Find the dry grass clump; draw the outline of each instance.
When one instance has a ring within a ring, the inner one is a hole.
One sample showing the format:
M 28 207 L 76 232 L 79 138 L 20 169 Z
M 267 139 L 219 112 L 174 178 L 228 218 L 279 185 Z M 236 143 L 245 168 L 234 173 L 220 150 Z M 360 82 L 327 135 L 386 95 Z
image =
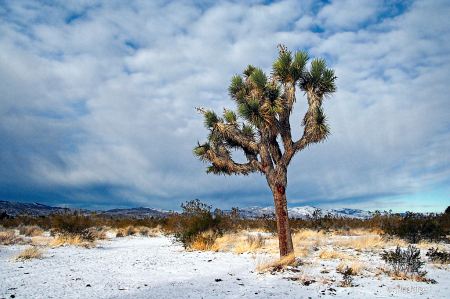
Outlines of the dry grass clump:
M 139 234 L 141 236 L 149 236 L 150 230 L 150 228 L 144 226 L 140 226 L 136 228 L 137 230 L 137 234 Z
M 386 245 L 386 241 L 381 236 L 377 235 L 367 235 L 363 236 L 360 236 L 352 238 L 340 239 L 334 242 L 336 245 L 344 247 L 351 248 L 358 250 L 366 249 L 370 248 L 387 246 Z
M 306 229 L 300 230 L 300 231 L 294 235 L 294 239 L 298 241 L 300 240 L 307 239 L 322 238 L 326 236 L 326 234 L 325 232 L 321 230 L 321 231 Z
M 16 261 L 21 260 L 28 260 L 38 258 L 42 258 L 42 257 L 44 253 L 40 248 L 35 246 L 33 246 L 26 248 L 24 251 L 15 258 Z
M 123 230 L 123 234 L 124 236 L 128 236 L 137 235 L 138 231 L 139 230 L 135 227 L 133 226 L 129 226 L 127 227 Z
M 385 244 L 386 248 L 388 246 L 393 246 L 408 247 L 410 244 L 406 241 L 402 239 L 400 239 L 396 237 L 393 238 L 388 240 Z
M 95 239 L 104 240 L 108 239 L 108 237 L 106 231 L 102 230 L 98 230 L 100 231 L 93 231 L 93 234 Z
M 345 273 L 347 269 L 352 269 L 352 275 L 357 275 L 361 273 L 361 271 L 365 270 L 366 268 L 365 264 L 357 260 L 343 260 L 338 266 L 336 270 L 340 273 Z
M 228 252 L 235 248 L 236 244 L 243 238 L 243 234 L 233 234 L 227 233 L 229 234 L 225 234 L 222 236 L 217 238 L 211 248 L 212 251 L 219 252 Z
M 52 240 L 49 245 L 52 247 L 60 246 L 65 245 L 83 246 L 88 247 L 94 245 L 95 245 L 95 241 L 89 241 L 78 235 L 61 235 Z
M 189 246 L 188 249 L 191 250 L 211 251 L 217 237 L 215 233 L 211 230 L 207 230 L 209 231 L 203 232 L 198 236 L 194 240 Z
M 257 235 L 247 235 L 247 238 L 243 240 L 237 244 L 233 251 L 233 253 L 240 254 L 245 252 L 249 252 L 253 253 L 262 248 L 265 244 L 265 240 L 262 235 L 258 233 Z
M 276 260 L 275 258 L 269 255 L 257 255 L 255 259 L 255 267 L 257 271 L 261 272 L 269 268 Z
M 308 251 L 306 247 L 298 247 L 294 248 L 294 250 L 295 256 L 300 257 L 307 257 L 308 253 Z
M 14 230 L 8 229 L 9 230 L 0 231 L 0 245 L 10 245 L 19 244 L 19 245 L 31 243 L 27 240 L 26 240 L 19 236 L 16 236 Z
M 132 226 L 129 226 L 125 228 L 121 228 L 116 231 L 116 237 L 123 237 L 135 235 L 138 233 L 138 229 L 136 227 Z
M 36 226 L 20 226 L 19 228 L 19 232 L 22 236 L 23 235 L 30 237 L 41 236 L 43 231 L 42 230 L 40 227 Z
M 282 268 L 288 266 L 296 266 L 298 263 L 294 254 L 290 254 L 290 255 L 277 259 L 269 255 L 258 255 L 255 260 L 256 265 L 255 266 L 257 267 L 255 267 L 257 271 L 262 272 L 270 268 Z
M 321 259 L 327 260 L 332 259 L 347 259 L 348 257 L 347 255 L 341 252 L 335 250 L 331 248 L 326 248 L 321 251 L 318 256 Z
M 31 239 L 31 242 L 34 244 L 45 246 L 50 244 L 54 239 L 50 237 L 36 236 Z
M 150 228 L 146 226 L 139 226 L 135 228 L 135 232 L 136 231 L 134 234 L 142 236 L 151 237 L 155 237 L 161 235 L 161 230 L 162 232 L 161 226 L 153 227 L 155 228 Z M 132 229 L 131 232 L 133 232 Z M 133 235 L 133 234 L 134 233 L 130 234 Z
M 309 246 L 318 246 L 326 244 L 326 233 L 323 231 L 318 231 L 305 229 L 300 231 L 293 236 L 293 241 L 294 247 Z
M 155 237 L 161 235 L 161 227 L 159 226 L 155 228 L 151 228 L 144 226 L 137 226 L 139 227 L 131 226 L 127 226 L 129 227 L 118 229 L 116 232 L 116 237 L 120 237 L 133 236 L 137 235 Z
M 8 230 L 4 231 L 1 231 L 0 234 L 0 244 L 3 245 L 8 245 L 12 244 L 15 237 L 15 234 L 13 230 Z

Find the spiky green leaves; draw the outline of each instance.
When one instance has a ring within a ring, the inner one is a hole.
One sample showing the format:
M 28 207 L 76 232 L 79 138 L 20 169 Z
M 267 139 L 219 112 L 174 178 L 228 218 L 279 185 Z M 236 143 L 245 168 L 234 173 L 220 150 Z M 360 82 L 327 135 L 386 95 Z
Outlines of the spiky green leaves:
M 288 51 L 286 46 L 280 47 L 279 56 L 277 60 L 273 63 L 272 70 L 272 74 L 279 82 L 283 83 L 287 83 L 289 82 L 295 84 L 303 76 L 305 66 L 308 60 L 308 54 L 304 51 L 296 52 L 294 56 L 293 56 L 291 51 Z
M 330 129 L 327 123 L 327 118 L 323 111 L 322 107 L 317 107 L 313 109 L 310 109 L 307 113 L 303 122 L 305 126 L 305 133 L 306 133 L 304 137 L 306 138 L 308 143 L 313 143 L 322 142 L 326 140 L 330 134 Z
M 259 92 L 263 93 L 265 90 L 265 89 L 267 82 L 267 78 L 265 74 L 260 68 L 256 68 L 253 72 L 250 77 L 251 81 L 253 84 L 254 88 L 256 88 Z
M 253 73 L 256 68 L 254 66 L 250 65 L 249 65 L 243 73 L 246 77 L 250 77 L 252 73 Z
M 239 104 L 238 111 L 239 116 L 256 126 L 260 126 L 262 118 L 259 112 L 259 100 L 255 98 L 253 99 L 252 99 L 246 103 L 240 105 Z
M 238 103 L 242 103 L 244 101 L 245 93 L 245 83 L 242 77 L 238 75 L 232 76 L 231 83 L 228 89 L 230 97 Z
M 229 123 L 233 123 L 237 121 L 237 117 L 234 111 L 230 110 L 228 110 L 224 109 L 224 113 L 223 116 L 225 120 Z
M 325 141 L 329 135 L 330 133 L 330 129 L 328 124 L 327 123 L 327 118 L 325 114 L 324 115 L 323 110 L 322 108 L 318 108 L 315 113 L 314 115 L 315 125 L 316 137 L 321 141 Z
M 311 67 L 309 71 L 305 72 L 301 81 L 299 85 L 302 90 L 306 92 L 312 92 L 316 93 L 319 97 L 332 95 L 331 94 L 336 91 L 335 81 L 337 78 L 333 69 L 329 69 L 327 68 L 325 59 L 317 58 L 311 62 Z
M 205 119 L 204 124 L 206 128 L 211 129 L 214 125 L 215 124 L 219 122 L 220 120 L 214 111 L 209 110 L 208 109 L 204 115 Z
M 207 153 L 209 149 L 210 151 L 210 144 L 206 142 L 207 143 L 201 144 L 203 145 L 198 144 L 193 150 L 193 154 L 201 161 L 203 162 L 207 161 Z
M 254 136 L 254 132 L 252 127 L 248 125 L 245 125 L 244 123 L 242 130 L 243 134 L 249 137 L 253 137 Z

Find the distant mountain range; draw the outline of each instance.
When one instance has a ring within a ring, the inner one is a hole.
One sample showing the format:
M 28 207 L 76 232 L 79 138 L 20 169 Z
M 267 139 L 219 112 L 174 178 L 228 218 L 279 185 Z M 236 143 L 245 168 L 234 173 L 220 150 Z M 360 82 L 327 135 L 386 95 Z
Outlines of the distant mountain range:
M 55 207 L 45 205 L 37 203 L 24 203 L 14 202 L 0 201 L 0 213 L 6 212 L 10 216 L 16 216 L 26 211 L 31 214 L 37 216 L 47 216 L 51 214 L 62 213 L 72 213 L 76 211 L 80 214 L 84 215 L 88 215 L 92 212 L 96 212 L 98 214 L 104 213 L 105 216 L 110 217 L 116 217 L 129 218 L 133 217 L 137 218 L 162 217 L 167 216 L 169 212 L 164 210 L 140 207 L 141 208 L 119 209 L 114 209 L 106 211 L 93 211 L 85 209 L 74 209 Z
M 170 212 L 165 210 L 144 207 L 124 209 L 113 209 L 105 211 L 93 211 L 82 209 L 69 209 L 57 207 L 53 207 L 37 203 L 25 203 L 0 201 L 0 213 L 6 212 L 9 216 L 16 216 L 25 211 L 36 216 L 46 216 L 57 213 L 72 213 L 76 211 L 81 214 L 86 215 L 95 212 L 98 214 L 103 214 L 108 217 L 116 217 L 129 218 L 133 217 L 138 218 L 161 217 L 167 216 Z M 363 210 L 342 208 L 340 209 L 330 209 L 326 210 L 320 209 L 310 206 L 302 206 L 288 209 L 289 217 L 306 219 L 308 215 L 312 217 L 315 211 L 319 211 L 320 217 L 329 214 L 333 216 L 338 216 L 363 219 L 371 217 L 371 213 Z M 268 214 L 276 213 L 274 207 L 258 207 L 254 206 L 240 209 L 241 216 L 251 219 L 259 217 Z M 228 210 L 223 211 L 226 213 L 232 212 Z
M 338 209 L 329 209 L 325 210 L 316 208 L 311 206 L 301 206 L 301 207 L 288 208 L 288 214 L 290 218 L 297 218 L 306 219 L 309 215 L 311 218 L 316 210 L 317 210 L 319 214 L 318 216 L 324 216 L 328 214 L 339 217 L 339 216 L 353 218 L 363 219 L 371 217 L 371 213 L 363 210 L 342 208 Z M 262 216 L 265 214 L 270 214 L 275 213 L 275 207 L 258 207 L 253 207 L 244 208 L 240 209 L 241 215 L 246 218 L 254 218 Z

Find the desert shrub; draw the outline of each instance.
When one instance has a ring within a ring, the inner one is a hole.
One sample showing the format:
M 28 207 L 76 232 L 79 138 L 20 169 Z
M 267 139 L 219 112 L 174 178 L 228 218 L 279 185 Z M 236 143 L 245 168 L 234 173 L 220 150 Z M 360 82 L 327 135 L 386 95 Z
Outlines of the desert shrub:
M 339 273 L 343 274 L 343 279 L 341 283 L 341 286 L 344 287 L 351 287 L 353 283 L 353 279 L 352 275 L 354 275 L 354 273 L 353 269 L 348 266 Z
M 29 237 L 38 236 L 42 235 L 42 229 L 39 227 L 35 225 L 31 226 L 20 226 L 19 229 L 19 233 L 22 235 L 28 236 Z
M 425 262 L 422 261 L 420 257 L 420 250 L 415 248 L 414 246 L 410 245 L 406 250 L 402 250 L 398 245 L 394 251 L 384 251 L 381 255 L 383 260 L 391 266 L 393 275 L 398 277 L 399 276 L 403 276 L 407 277 L 409 273 L 414 276 L 422 277 L 426 275 L 427 271 L 420 271 Z
M 149 236 L 150 230 L 150 228 L 143 226 L 141 226 L 137 228 L 138 234 L 142 236 Z
M 16 236 L 15 233 L 15 231 L 10 229 L 5 230 L 1 231 L 0 232 L 0 245 L 5 245 L 24 244 L 28 244 L 32 241 L 29 240 L 26 240 L 20 236 Z
M 436 241 L 444 240 L 449 228 L 447 222 L 446 226 L 443 222 L 445 219 L 444 215 L 436 215 L 432 214 L 426 216 L 420 213 L 406 212 L 405 216 L 392 219 L 383 224 L 383 228 L 386 233 L 390 235 L 395 235 L 401 238 L 405 239 L 411 243 L 418 244 L 421 240 Z
M 444 251 L 440 251 L 436 248 L 431 247 L 426 254 L 426 256 L 428 256 L 430 261 L 437 263 L 449 263 L 450 261 L 450 253 Z
M 138 232 L 138 230 L 133 226 L 129 226 L 125 228 L 123 232 L 124 234 L 124 236 L 132 236 L 137 234 Z
M 77 236 L 86 241 L 94 241 L 96 237 L 94 233 L 90 229 L 92 226 L 92 220 L 90 217 L 79 215 L 76 211 L 72 214 L 58 215 L 54 216 L 52 234 L 67 236 Z
M 222 219 L 223 219 L 221 213 L 217 213 L 213 216 L 211 212 L 212 207 L 203 203 L 202 203 L 197 199 L 185 203 L 180 205 L 183 210 L 182 215 L 172 214 L 165 228 L 166 234 L 173 234 L 177 241 L 180 241 L 186 249 L 197 239 L 201 238 L 201 234 L 207 231 L 211 231 L 213 238 L 222 235 L 224 230 L 220 226 Z
M 0 234 L 0 244 L 3 245 L 8 245 L 12 244 L 15 237 L 15 235 L 14 231 L 10 230 L 5 230 L 7 231 L 1 231 Z
M 40 248 L 35 246 L 31 246 L 31 247 L 26 248 L 22 253 L 17 256 L 16 255 L 16 260 L 28 260 L 36 258 L 42 258 L 42 257 L 44 253 Z

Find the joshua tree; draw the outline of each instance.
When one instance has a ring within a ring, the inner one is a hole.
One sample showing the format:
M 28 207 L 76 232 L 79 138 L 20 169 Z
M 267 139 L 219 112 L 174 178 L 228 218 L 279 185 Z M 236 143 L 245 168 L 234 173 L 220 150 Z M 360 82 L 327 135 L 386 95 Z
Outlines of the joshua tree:
M 311 144 L 325 141 L 329 134 L 329 127 L 322 109 L 322 100 L 336 91 L 335 79 L 337 78 L 333 69 L 328 69 L 324 59 L 316 58 L 311 61 L 310 69 L 305 68 L 309 58 L 305 51 L 290 52 L 284 45 L 279 45 L 279 55 L 277 60 L 273 63 L 272 74 L 270 78 L 259 68 L 249 65 L 242 75 L 233 76 L 228 90 L 231 98 L 237 105 L 237 113 L 224 108 L 223 117 L 219 117 L 213 110 L 196 109 L 206 117 L 204 123 L 209 132 L 206 142 L 202 145 L 198 144 L 193 151 L 200 161 L 211 163 L 207 168 L 207 173 L 230 175 L 235 174 L 247 175 L 254 172 L 258 172 L 265 175 L 268 184 L 273 194 L 277 221 L 280 256 L 285 256 L 293 253 L 293 247 L 288 216 L 286 196 L 287 178 L 287 168 L 295 154 L 304 149 Z M 296 86 L 305 93 L 309 107 L 303 118 L 303 135 L 298 141 L 292 140 L 290 120 L 293 106 L 296 100 L 295 94 Z M 243 164 L 237 163 L 233 160 L 230 151 L 239 149 L 243 151 L 248 162 Z M 243 121 L 238 123 L 238 117 Z

